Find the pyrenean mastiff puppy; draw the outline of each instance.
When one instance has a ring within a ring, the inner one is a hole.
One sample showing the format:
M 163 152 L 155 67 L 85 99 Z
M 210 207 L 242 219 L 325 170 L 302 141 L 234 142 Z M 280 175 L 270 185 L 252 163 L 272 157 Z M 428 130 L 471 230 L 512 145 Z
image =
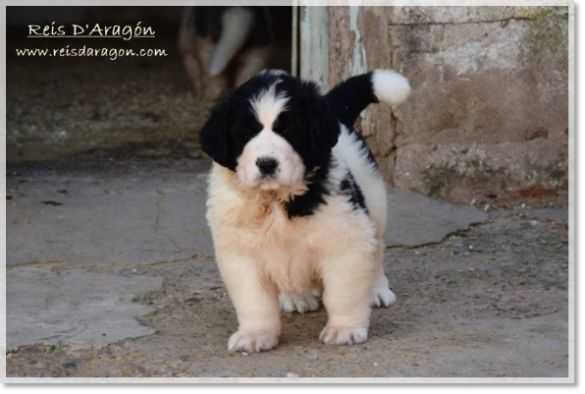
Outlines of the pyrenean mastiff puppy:
M 317 310 L 321 296 L 329 318 L 319 337 L 326 344 L 359 344 L 367 340 L 371 306 L 387 307 L 396 301 L 383 270 L 383 259 L 387 204 L 385 183 L 373 157 L 363 140 L 353 129 L 354 121 L 370 103 L 384 102 L 393 105 L 401 104 L 411 92 L 408 80 L 399 73 L 389 70 L 378 70 L 348 79 L 323 96 L 314 83 L 302 81 L 281 71 L 268 69 L 219 99 L 201 132 L 201 147 L 214 161 L 209 178 L 207 217 L 212 233 L 219 270 L 237 314 L 239 326 L 228 342 L 229 351 L 260 352 L 277 347 L 281 330 L 280 311 L 301 313 Z

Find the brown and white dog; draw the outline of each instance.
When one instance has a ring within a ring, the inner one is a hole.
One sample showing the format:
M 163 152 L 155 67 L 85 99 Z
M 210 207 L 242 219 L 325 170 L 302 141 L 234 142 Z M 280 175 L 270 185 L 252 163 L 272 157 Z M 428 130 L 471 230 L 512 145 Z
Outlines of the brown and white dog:
M 215 99 L 221 94 L 232 88 L 239 86 L 266 67 L 271 46 L 274 40 L 271 28 L 271 19 L 266 7 L 201 7 L 184 7 L 179 36 L 179 48 L 183 58 L 183 63 L 197 95 L 209 99 Z
M 356 118 L 370 103 L 382 102 L 397 105 L 405 101 L 410 92 L 409 82 L 400 74 L 390 70 L 377 70 L 346 80 L 323 97 L 314 83 L 302 81 L 281 71 L 263 71 L 237 89 L 226 94 L 217 102 L 210 117 L 201 131 L 201 147 L 214 161 L 209 179 L 207 218 L 212 232 L 219 269 L 237 313 L 239 328 L 229 339 L 228 350 L 252 352 L 269 350 L 277 346 L 281 330 L 280 311 L 305 313 L 318 308 L 321 294 L 329 319 L 319 337 L 325 344 L 358 344 L 367 340 L 371 305 L 385 308 L 396 301 L 383 270 L 383 235 L 386 225 L 386 185 L 366 144 L 352 128 Z

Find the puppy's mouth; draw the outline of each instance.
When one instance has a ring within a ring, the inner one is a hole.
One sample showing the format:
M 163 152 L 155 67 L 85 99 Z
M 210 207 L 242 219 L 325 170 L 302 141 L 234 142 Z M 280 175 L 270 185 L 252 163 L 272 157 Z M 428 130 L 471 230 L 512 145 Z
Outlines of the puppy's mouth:
M 275 190 L 279 189 L 283 185 L 277 180 L 278 178 L 277 174 L 260 174 L 257 179 L 257 183 L 258 187 L 262 190 Z
M 277 174 L 259 174 L 257 177 L 258 181 L 271 180 L 277 179 Z

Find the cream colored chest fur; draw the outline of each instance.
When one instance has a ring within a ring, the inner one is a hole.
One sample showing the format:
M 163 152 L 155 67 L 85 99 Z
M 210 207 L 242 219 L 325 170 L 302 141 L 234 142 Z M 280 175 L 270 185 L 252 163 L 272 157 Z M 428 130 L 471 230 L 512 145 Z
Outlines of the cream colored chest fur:
M 346 202 L 340 199 L 332 198 L 318 212 L 311 216 L 289 219 L 276 195 L 264 194 L 249 195 L 242 193 L 230 179 L 231 174 L 222 168 L 215 165 L 210 178 L 207 220 L 212 230 L 217 258 L 223 260 L 247 258 L 250 269 L 257 269 L 265 281 L 283 291 L 295 291 L 307 289 L 314 286 L 321 276 L 320 267 L 323 257 L 334 258 L 338 250 L 342 250 L 339 244 L 358 242 L 362 239 L 374 239 L 375 230 L 367 215 L 356 214 Z M 375 245 L 362 245 L 368 250 Z

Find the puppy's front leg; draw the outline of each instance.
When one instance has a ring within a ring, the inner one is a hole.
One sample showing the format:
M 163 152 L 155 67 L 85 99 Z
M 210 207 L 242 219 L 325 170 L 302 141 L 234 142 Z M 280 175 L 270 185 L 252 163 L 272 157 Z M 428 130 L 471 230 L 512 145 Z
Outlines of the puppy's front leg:
M 277 346 L 279 336 L 281 331 L 280 314 L 277 295 L 275 289 L 263 280 L 258 270 L 257 263 L 251 258 L 232 254 L 218 255 L 218 263 L 221 274 L 231 299 L 235 307 L 239 324 L 238 331 L 231 336 L 228 343 L 228 351 L 233 352 L 237 351 L 254 352 L 267 351 Z
M 348 250 L 346 254 L 324 261 L 322 267 L 324 288 L 323 301 L 328 313 L 328 321 L 326 326 L 320 334 L 320 340 L 327 344 L 343 344 L 350 345 L 362 343 L 367 340 L 370 314 L 370 299 L 374 273 L 374 266 L 372 256 Z

